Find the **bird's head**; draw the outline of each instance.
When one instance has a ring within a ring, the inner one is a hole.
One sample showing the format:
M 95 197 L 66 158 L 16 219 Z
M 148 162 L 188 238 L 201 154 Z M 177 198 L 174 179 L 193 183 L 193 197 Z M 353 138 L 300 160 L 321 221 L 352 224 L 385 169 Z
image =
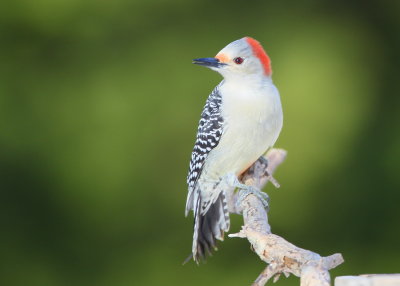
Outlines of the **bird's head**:
M 192 63 L 208 67 L 220 73 L 226 79 L 230 78 L 235 79 L 242 77 L 255 76 L 270 77 L 272 72 L 271 68 L 270 59 L 259 42 L 251 37 L 245 37 L 229 44 L 224 48 L 213 58 L 204 58 L 194 59 Z

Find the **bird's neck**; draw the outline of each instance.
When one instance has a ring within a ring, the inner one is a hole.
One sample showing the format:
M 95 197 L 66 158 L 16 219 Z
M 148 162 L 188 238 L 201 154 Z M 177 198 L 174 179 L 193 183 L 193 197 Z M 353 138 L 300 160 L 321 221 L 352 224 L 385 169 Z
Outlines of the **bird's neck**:
M 254 88 L 261 88 L 273 84 L 270 76 L 255 74 L 252 74 L 248 75 L 233 75 L 225 76 L 223 81 L 224 85 L 243 87 L 244 88 L 248 87 L 253 89 Z

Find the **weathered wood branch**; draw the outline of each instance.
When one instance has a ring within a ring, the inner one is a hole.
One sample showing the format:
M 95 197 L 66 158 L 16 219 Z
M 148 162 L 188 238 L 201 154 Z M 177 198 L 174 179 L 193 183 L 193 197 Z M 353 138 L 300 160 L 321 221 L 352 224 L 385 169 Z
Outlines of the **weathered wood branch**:
M 301 286 L 326 286 L 330 285 L 330 279 L 329 270 L 336 267 L 344 261 L 341 254 L 336 254 L 326 257 L 322 257 L 317 253 L 297 247 L 279 236 L 271 233 L 271 229 L 268 220 L 267 211 L 259 198 L 253 194 L 248 194 L 244 196 L 239 192 L 234 194 L 232 189 L 228 196 L 229 211 L 243 214 L 244 224 L 241 231 L 236 234 L 230 234 L 229 237 L 236 237 L 247 238 L 254 250 L 262 260 L 268 264 L 264 271 L 262 272 L 253 284 L 253 286 L 260 286 L 265 285 L 269 279 L 274 278 L 274 282 L 277 281 L 282 273 L 287 277 L 292 274 L 301 278 L 300 282 Z M 261 189 L 270 181 L 277 185 L 277 183 L 272 175 L 275 170 L 284 160 L 286 156 L 286 151 L 279 149 L 272 149 L 267 153 L 265 157 L 261 157 L 241 178 L 242 182 L 248 185 Z
M 400 285 L 400 273 L 395 273 L 393 274 L 367 274 L 356 276 L 340 276 L 335 278 L 335 286 L 396 286 Z

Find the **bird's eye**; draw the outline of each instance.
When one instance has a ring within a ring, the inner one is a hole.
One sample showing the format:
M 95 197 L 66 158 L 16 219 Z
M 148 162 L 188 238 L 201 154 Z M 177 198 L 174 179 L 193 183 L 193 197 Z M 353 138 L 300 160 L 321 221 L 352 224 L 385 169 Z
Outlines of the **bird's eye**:
M 236 57 L 235 59 L 234 57 L 234 62 L 239 65 L 243 63 L 244 59 L 241 57 Z

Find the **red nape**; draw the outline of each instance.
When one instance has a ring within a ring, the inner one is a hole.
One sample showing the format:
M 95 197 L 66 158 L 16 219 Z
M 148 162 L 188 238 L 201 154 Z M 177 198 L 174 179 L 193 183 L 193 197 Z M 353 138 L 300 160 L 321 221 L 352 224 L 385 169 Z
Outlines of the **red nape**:
M 248 43 L 252 48 L 254 55 L 259 58 L 264 68 L 265 74 L 269 76 L 270 76 L 272 72 L 271 67 L 271 63 L 270 59 L 261 45 L 258 41 L 250 37 L 245 37 L 245 38 Z

